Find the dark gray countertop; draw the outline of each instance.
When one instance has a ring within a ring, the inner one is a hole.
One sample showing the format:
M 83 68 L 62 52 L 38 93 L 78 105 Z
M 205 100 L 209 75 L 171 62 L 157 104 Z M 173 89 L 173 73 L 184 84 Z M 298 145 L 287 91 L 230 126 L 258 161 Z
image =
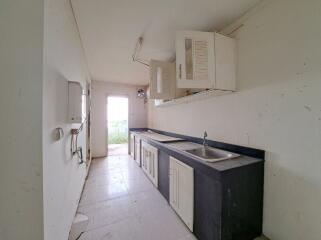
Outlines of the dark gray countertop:
M 135 134 L 149 143 L 167 152 L 168 154 L 174 156 L 172 157 L 179 156 L 181 161 L 182 158 L 188 163 L 192 163 L 192 165 L 201 166 L 203 170 L 205 166 L 219 172 L 222 172 L 248 165 L 253 164 L 260 162 L 264 162 L 264 160 L 243 155 L 240 155 L 239 157 L 231 159 L 214 162 L 207 162 L 199 159 L 190 154 L 185 152 L 184 150 L 192 149 L 197 147 L 201 147 L 203 145 L 196 143 L 187 141 L 183 141 L 163 143 L 156 141 L 149 137 L 151 135 L 144 135 L 144 132 L 134 131 L 130 131 Z

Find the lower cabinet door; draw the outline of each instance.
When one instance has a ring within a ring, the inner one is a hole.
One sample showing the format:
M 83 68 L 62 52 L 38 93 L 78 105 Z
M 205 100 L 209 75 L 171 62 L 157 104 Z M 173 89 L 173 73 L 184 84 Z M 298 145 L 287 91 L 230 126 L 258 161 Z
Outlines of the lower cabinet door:
M 133 134 L 130 134 L 130 154 L 134 159 L 135 145 L 135 139 Z
M 143 149 L 143 163 L 142 167 L 144 172 L 146 173 L 148 172 L 148 168 L 149 154 L 148 150 L 145 145 L 142 149 Z
M 149 163 L 150 154 L 149 153 L 148 144 L 146 142 L 142 142 L 142 168 L 144 172 L 148 175 Z
M 135 160 L 140 167 L 141 165 L 141 148 L 140 139 L 137 139 L 136 137 L 135 142 L 135 149 L 136 147 L 135 151 L 136 149 L 135 154 L 136 152 L 135 156 Z
M 142 142 L 142 168 L 148 177 L 157 188 L 158 186 L 158 149 L 143 141 Z
M 169 194 L 170 204 L 175 211 L 178 212 L 178 166 L 175 160 L 174 161 L 172 157 L 170 157 L 169 170 L 169 186 L 170 184 Z
M 143 143 L 142 142 L 141 149 L 141 166 L 144 171 L 145 161 L 145 148 Z
M 158 186 L 158 149 L 152 146 L 149 146 L 150 161 L 149 172 L 149 176 L 151 180 L 157 188 Z
M 193 213 L 194 205 L 194 173 L 193 168 L 170 156 L 170 204 L 190 230 L 193 231 L 193 221 L 194 215 L 193 217 L 194 211 Z

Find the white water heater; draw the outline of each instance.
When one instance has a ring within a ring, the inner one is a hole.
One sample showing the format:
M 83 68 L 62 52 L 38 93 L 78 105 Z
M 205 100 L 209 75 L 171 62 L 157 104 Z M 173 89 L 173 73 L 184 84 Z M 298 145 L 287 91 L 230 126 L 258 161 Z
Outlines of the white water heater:
M 71 123 L 82 123 L 84 119 L 84 98 L 83 89 L 80 83 L 78 82 L 69 81 L 68 84 L 68 122 Z

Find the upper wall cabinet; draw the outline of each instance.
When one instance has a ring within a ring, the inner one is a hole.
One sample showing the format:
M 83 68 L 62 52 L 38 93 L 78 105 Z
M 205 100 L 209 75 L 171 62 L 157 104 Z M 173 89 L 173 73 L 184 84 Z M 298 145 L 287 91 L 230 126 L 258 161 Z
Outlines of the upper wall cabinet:
M 175 63 L 160 61 L 155 60 L 151 60 L 150 63 L 150 98 L 153 99 L 171 99 L 175 97 Z
M 168 62 L 155 60 L 150 60 L 150 80 L 149 99 L 157 99 L 168 100 L 183 96 L 184 94 L 184 89 L 177 89 L 176 82 L 175 63 Z
M 176 34 L 176 71 L 177 87 L 179 88 L 214 89 L 235 91 L 236 53 L 235 40 L 217 33 L 210 32 L 188 31 L 178 31 Z
M 214 34 L 206 32 L 184 31 L 178 31 L 176 34 L 176 61 L 177 83 L 178 88 L 211 88 L 213 84 L 212 85 L 212 80 L 214 77 L 215 72 L 214 63 Z

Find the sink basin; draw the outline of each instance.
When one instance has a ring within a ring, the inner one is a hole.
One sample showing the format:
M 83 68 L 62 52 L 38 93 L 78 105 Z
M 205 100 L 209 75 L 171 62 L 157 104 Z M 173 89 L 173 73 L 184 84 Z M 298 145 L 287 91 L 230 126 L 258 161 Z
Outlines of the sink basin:
M 225 160 L 238 157 L 241 155 L 217 149 L 208 147 L 199 147 L 201 148 L 197 148 L 189 150 L 185 150 L 186 152 L 199 158 L 205 161 L 209 162 L 213 162 Z

